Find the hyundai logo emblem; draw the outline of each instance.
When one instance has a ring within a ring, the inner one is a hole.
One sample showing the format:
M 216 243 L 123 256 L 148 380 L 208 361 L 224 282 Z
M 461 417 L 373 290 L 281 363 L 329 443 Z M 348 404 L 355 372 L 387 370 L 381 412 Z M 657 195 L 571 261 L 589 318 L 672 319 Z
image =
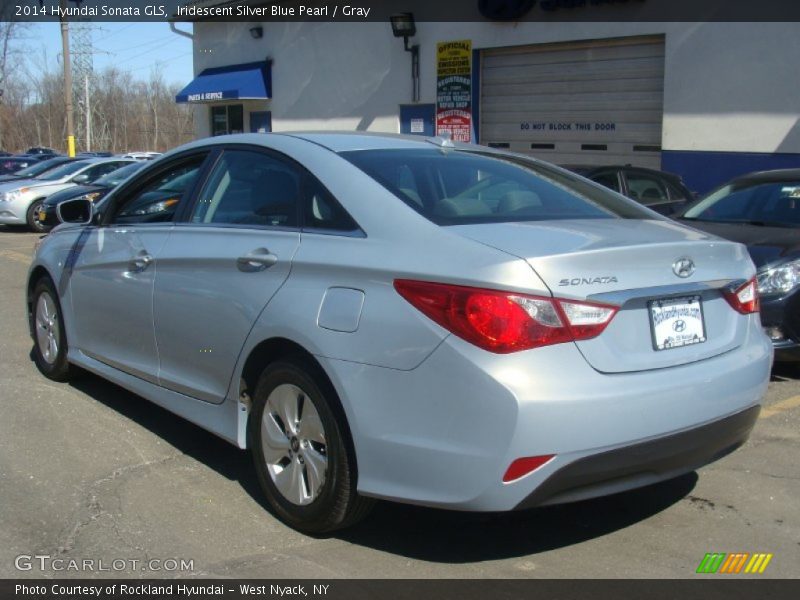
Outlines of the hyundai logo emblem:
M 690 258 L 684 257 L 678 259 L 673 263 L 672 268 L 675 275 L 682 278 L 686 278 L 690 276 L 694 273 L 695 269 L 695 264 Z
M 679 319 L 674 322 L 672 326 L 673 330 L 677 333 L 683 332 L 686 328 L 686 323 L 683 319 Z

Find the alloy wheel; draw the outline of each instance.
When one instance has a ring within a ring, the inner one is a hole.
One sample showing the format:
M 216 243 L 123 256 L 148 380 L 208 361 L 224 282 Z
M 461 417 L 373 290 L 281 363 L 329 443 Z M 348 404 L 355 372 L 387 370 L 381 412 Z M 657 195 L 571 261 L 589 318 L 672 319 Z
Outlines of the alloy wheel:
M 295 505 L 306 505 L 312 503 L 319 495 L 325 482 L 328 466 L 328 455 L 324 427 L 314 403 L 302 389 L 292 384 L 285 383 L 276 387 L 268 396 L 261 423 L 262 450 L 271 480 L 284 498 Z
M 43 358 L 47 363 L 52 365 L 58 357 L 59 347 L 60 325 L 55 302 L 48 292 L 42 292 L 38 298 L 36 310 L 36 337 L 39 350 Z

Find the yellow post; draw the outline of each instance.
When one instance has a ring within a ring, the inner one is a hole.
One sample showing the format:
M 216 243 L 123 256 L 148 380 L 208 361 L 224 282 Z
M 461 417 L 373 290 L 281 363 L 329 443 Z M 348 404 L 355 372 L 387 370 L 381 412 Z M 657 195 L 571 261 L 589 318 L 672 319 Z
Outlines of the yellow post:
M 73 135 L 69 135 L 67 139 L 68 152 L 68 156 L 72 158 L 74 158 L 76 153 L 75 150 L 75 136 Z

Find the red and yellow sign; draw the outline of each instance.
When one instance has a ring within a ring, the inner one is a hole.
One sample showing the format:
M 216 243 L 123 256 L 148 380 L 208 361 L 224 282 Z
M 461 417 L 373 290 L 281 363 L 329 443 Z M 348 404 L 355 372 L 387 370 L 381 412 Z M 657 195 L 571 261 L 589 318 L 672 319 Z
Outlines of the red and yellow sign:
M 461 41 L 441 42 L 437 44 L 437 85 L 436 108 L 436 136 L 448 132 L 453 141 L 472 142 L 472 118 L 471 95 L 472 71 L 472 47 L 470 39 Z

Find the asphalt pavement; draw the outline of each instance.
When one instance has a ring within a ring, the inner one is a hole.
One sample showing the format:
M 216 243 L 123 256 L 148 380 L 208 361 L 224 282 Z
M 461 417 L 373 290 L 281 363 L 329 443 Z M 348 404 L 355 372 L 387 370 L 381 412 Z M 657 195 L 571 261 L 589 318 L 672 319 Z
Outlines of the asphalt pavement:
M 493 515 L 451 512 L 382 502 L 360 525 L 329 537 L 311 538 L 282 525 L 266 508 L 247 454 L 121 388 L 88 374 L 69 384 L 58 384 L 41 377 L 31 360 L 24 305 L 25 279 L 36 235 L 0 227 L 0 564 L 0 578 L 38 577 L 429 578 L 591 578 L 798 577 L 800 562 L 800 366 L 777 366 L 754 434 L 744 447 L 716 463 L 672 481 L 607 498 L 516 513 Z M 773 554 L 763 575 L 696 575 L 697 566 L 708 552 Z

